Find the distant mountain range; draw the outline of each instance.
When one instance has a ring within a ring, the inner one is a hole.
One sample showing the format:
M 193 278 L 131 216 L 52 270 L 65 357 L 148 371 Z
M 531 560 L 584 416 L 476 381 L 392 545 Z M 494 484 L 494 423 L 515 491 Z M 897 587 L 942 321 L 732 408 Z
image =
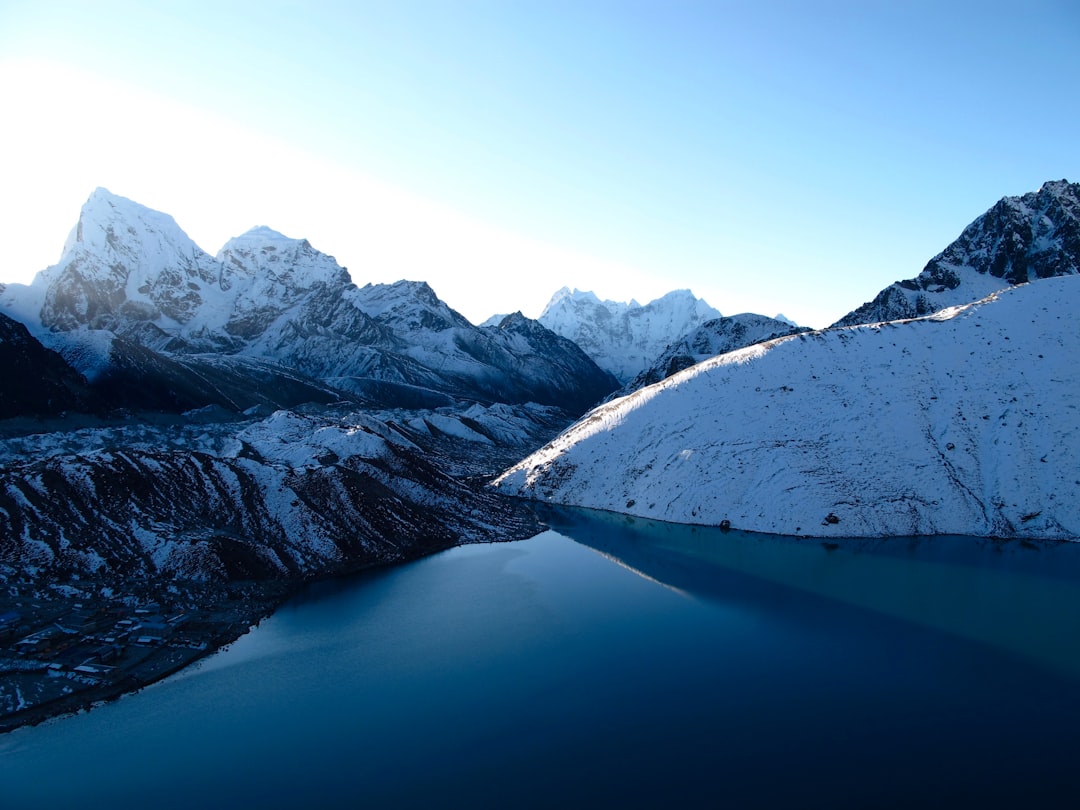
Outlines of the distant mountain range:
M 464 541 L 508 539 L 536 531 L 537 524 L 524 508 L 481 488 L 484 479 L 549 438 L 618 385 L 577 346 L 518 313 L 484 329 L 473 326 L 420 281 L 356 287 L 344 268 L 309 244 L 261 226 L 230 240 L 214 258 L 194 244 L 170 217 L 98 188 L 88 199 L 56 265 L 41 272 L 31 284 L 0 288 L 0 411 L 0 579 L 44 589 L 58 583 L 90 600 L 98 588 L 123 589 L 123 582 L 294 580 L 412 557 Z
M 685 523 L 720 524 L 757 531 L 828 537 L 956 533 L 978 536 L 1080 538 L 1075 459 L 1080 456 L 1078 311 L 1080 307 L 1080 184 L 1048 182 L 1037 193 L 1003 199 L 973 223 L 914 280 L 895 283 L 830 329 L 767 339 L 768 323 L 753 335 L 766 341 L 705 360 L 702 354 L 731 345 L 714 343 L 708 328 L 673 348 L 636 384 L 664 380 L 600 407 L 495 482 L 502 491 L 530 498 Z
M 459 543 L 517 539 L 540 531 L 539 521 L 516 496 L 665 520 L 825 538 L 947 533 L 1020 538 L 1080 538 L 1077 460 L 1080 456 L 1080 267 L 1079 186 L 1062 181 L 996 204 L 912 280 L 898 282 L 827 330 L 805 331 L 785 320 L 746 313 L 725 317 L 684 289 L 642 306 L 601 301 L 592 293 L 560 289 L 538 321 L 515 313 L 475 327 L 419 282 L 356 286 L 345 269 L 307 243 L 260 226 L 228 242 L 214 258 L 195 245 L 170 217 L 99 189 L 90 196 L 57 264 L 28 284 L 0 286 L 0 586 L 0 614 L 7 598 L 71 601 L 108 611 L 117 599 L 192 598 L 200 589 L 267 581 L 290 588 L 313 577 L 408 559 Z
M 694 296 L 689 290 L 676 290 L 643 306 L 634 301 L 622 303 L 599 299 L 594 293 L 563 288 L 554 294 L 538 319 L 541 324 L 554 332 L 575 342 L 600 366 L 625 383 L 646 369 L 667 347 L 707 321 L 720 317 L 720 312 Z
M 87 201 L 57 265 L 42 271 L 30 285 L 7 285 L 0 293 L 0 309 L 23 324 L 108 396 L 118 388 L 142 389 L 142 406 L 179 410 L 207 403 L 243 408 L 267 400 L 284 407 L 309 398 L 319 402 L 344 397 L 386 407 L 441 406 L 456 402 L 541 403 L 578 413 L 616 387 L 616 381 L 599 369 L 573 342 L 546 334 L 517 318 L 495 327 L 478 328 L 440 301 L 423 281 L 356 287 L 345 269 L 303 240 L 289 239 L 265 226 L 229 241 L 214 258 L 193 243 L 171 218 L 98 188 Z M 238 396 L 234 381 L 251 377 L 252 396 Z

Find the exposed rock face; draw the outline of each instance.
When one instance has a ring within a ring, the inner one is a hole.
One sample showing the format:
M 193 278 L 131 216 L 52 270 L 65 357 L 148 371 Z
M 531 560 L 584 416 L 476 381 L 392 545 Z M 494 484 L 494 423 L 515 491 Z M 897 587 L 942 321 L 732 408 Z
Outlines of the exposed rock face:
M 193 319 L 206 300 L 207 292 L 221 285 L 220 270 L 216 262 L 191 241 L 168 215 L 147 209 L 99 188 L 90 196 L 65 246 L 61 262 L 45 272 L 44 298 L 39 315 L 42 326 L 55 331 L 68 331 L 81 327 L 107 329 L 122 334 L 127 329 L 144 321 L 164 325 L 185 325 Z
M 600 300 L 594 293 L 563 288 L 553 296 L 538 320 L 542 325 L 578 344 L 599 366 L 612 374 L 621 382 L 626 382 L 644 370 L 666 347 L 705 322 L 720 316 L 719 312 L 686 290 L 676 290 L 643 306 L 634 301 L 627 303 Z
M 93 396 L 85 379 L 66 363 L 60 355 L 46 348 L 30 334 L 22 324 L 0 313 L 0 375 L 4 379 L 0 389 L 0 419 L 21 416 L 53 415 L 69 410 L 82 410 L 95 407 Z
M 262 226 L 229 241 L 214 259 L 197 247 L 169 217 L 99 189 L 91 195 L 57 265 L 42 272 L 31 286 L 11 285 L 0 291 L 0 304 L 91 379 L 107 373 L 124 376 L 137 347 L 164 355 L 158 366 L 179 361 L 191 369 L 198 355 L 241 358 L 280 365 L 285 374 L 309 378 L 309 387 L 338 388 L 339 394 L 388 406 L 441 405 L 452 400 L 519 403 L 536 396 L 542 404 L 561 405 L 579 412 L 592 403 L 605 375 L 578 352 L 571 359 L 568 344 L 539 338 L 535 330 L 530 342 L 503 330 L 477 327 L 442 302 L 425 282 L 405 282 L 356 288 L 345 269 L 303 240 L 291 239 Z M 514 351 L 525 349 L 533 362 L 523 363 Z M 241 375 L 248 366 L 235 361 L 230 372 Z M 145 355 L 138 362 L 147 367 L 155 364 Z M 215 394 L 204 402 L 223 404 Z M 175 397 L 190 406 L 190 396 Z M 100 336 L 109 333 L 127 343 Z
M 959 238 L 931 260 L 917 278 L 897 282 L 883 290 L 876 298 L 848 314 L 834 325 L 841 326 L 889 321 L 923 316 L 947 307 L 971 302 L 1004 287 L 1040 279 L 1080 273 L 1080 184 L 1062 180 L 1045 183 L 1040 190 L 1017 197 L 1005 197 L 965 229 Z
M 597 366 L 576 343 L 549 330 L 537 321 L 525 317 L 519 312 L 505 317 L 493 331 L 509 344 L 513 365 L 505 369 L 507 378 L 527 381 L 517 398 L 538 402 L 563 401 L 568 412 L 582 413 L 616 388 L 618 383 L 615 377 Z
M 789 322 L 749 313 L 726 317 L 721 317 L 707 322 L 678 341 L 668 346 L 652 365 L 632 380 L 618 394 L 624 395 L 667 378 L 674 374 L 711 357 L 791 334 L 809 330 L 803 327 L 798 327 Z

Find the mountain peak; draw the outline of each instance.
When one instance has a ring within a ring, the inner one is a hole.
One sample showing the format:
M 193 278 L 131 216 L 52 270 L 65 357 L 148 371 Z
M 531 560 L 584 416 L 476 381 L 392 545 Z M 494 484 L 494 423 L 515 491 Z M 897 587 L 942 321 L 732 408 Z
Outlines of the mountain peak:
M 274 295 L 268 284 L 290 299 L 296 291 L 308 290 L 315 284 L 350 284 L 348 272 L 338 264 L 334 258 L 315 249 L 308 240 L 291 238 L 267 226 L 257 226 L 225 242 L 215 258 L 224 265 L 227 273 L 239 279 L 259 280 L 249 295 L 256 298 Z
M 102 187 L 97 187 L 81 207 L 79 219 L 66 241 L 61 261 L 83 248 L 100 255 L 117 254 L 134 255 L 146 250 L 176 252 L 192 257 L 202 252 L 170 215 L 151 209 L 124 197 L 117 195 Z
M 355 299 L 363 312 L 381 322 L 411 331 L 422 329 L 441 331 L 452 328 L 472 328 L 471 324 L 461 315 L 440 299 L 428 282 L 400 280 L 390 284 L 368 284 L 358 290 Z
M 260 225 L 252 228 L 247 231 L 238 238 L 246 238 L 259 239 L 271 241 L 283 240 L 294 241 L 280 232 L 264 225 Z
M 577 343 L 602 368 L 613 374 L 622 382 L 632 379 L 646 367 L 664 348 L 703 323 L 720 316 L 719 312 L 694 296 L 690 290 L 675 290 L 642 306 L 635 301 L 623 303 L 599 299 L 594 293 L 564 288 L 555 294 L 539 318 L 540 323 L 552 331 Z
M 554 293 L 545 307 L 540 317 L 543 318 L 548 312 L 556 310 L 563 306 L 567 306 L 575 303 L 594 304 L 598 305 L 602 303 L 594 292 L 581 290 L 564 286 Z
M 1035 280 L 1080 273 L 1080 184 L 1063 180 L 1045 182 L 1038 191 L 1003 198 L 965 228 L 958 238 L 929 262 L 917 277 L 896 282 L 883 290 L 871 301 L 851 312 L 834 325 L 845 326 L 918 317 L 949 307 L 972 302 L 1008 286 Z
M 1047 192 L 1058 196 L 1070 193 L 1077 184 L 1071 183 L 1066 179 L 1054 181 L 1047 181 L 1040 187 L 1040 192 Z
M 229 239 L 217 254 L 218 260 L 222 260 L 222 256 L 228 252 L 240 249 L 257 249 L 267 251 L 306 249 L 314 250 L 306 239 L 297 239 L 289 237 L 265 225 L 260 225 L 250 229 L 239 236 Z

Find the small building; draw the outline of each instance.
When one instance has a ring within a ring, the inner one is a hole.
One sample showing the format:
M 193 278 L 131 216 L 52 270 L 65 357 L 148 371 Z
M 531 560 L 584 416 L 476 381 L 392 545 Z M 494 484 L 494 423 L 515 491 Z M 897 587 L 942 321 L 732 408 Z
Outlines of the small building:
M 94 649 L 91 656 L 92 660 L 84 663 L 94 663 L 109 664 L 118 659 L 121 653 L 122 649 L 119 645 L 113 644 L 105 644 Z
M 22 656 L 51 657 L 69 648 L 78 640 L 78 636 L 57 625 L 53 625 L 21 639 L 15 646 L 16 653 Z
M 112 680 L 116 669 L 115 667 L 98 664 L 83 664 L 73 668 L 73 672 L 85 677 L 101 682 Z

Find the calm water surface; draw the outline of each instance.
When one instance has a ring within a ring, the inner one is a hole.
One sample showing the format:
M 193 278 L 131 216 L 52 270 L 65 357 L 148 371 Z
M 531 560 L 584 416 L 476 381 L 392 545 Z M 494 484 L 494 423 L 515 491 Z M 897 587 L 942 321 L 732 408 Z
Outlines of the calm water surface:
M 459 548 L 407 566 L 311 588 L 230 648 L 159 684 L 84 714 L 0 737 L 0 808 L 218 807 L 484 807 L 621 806 L 838 807 L 1075 806 L 1080 780 L 1080 547 L 945 538 L 840 544 L 709 531 L 578 512 L 548 514 L 553 530 L 523 543 Z

